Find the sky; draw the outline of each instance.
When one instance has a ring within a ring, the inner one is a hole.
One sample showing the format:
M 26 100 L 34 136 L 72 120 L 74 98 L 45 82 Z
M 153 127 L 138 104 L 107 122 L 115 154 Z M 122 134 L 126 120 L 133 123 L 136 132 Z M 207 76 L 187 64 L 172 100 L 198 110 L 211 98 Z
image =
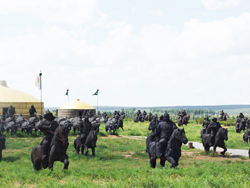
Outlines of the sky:
M 91 95 L 99 88 L 99 105 L 106 106 L 135 106 L 139 107 L 160 106 L 201 105 L 250 104 L 250 0 L 244 0 L 113 0 L 0 0 L 0 80 L 6 80 L 9 87 L 17 89 L 40 98 L 40 92 L 35 85 L 35 80 L 42 69 L 43 99 L 46 107 L 58 107 L 68 102 L 65 90 L 69 89 L 69 100 L 78 99 L 92 105 L 96 105 L 97 97 Z

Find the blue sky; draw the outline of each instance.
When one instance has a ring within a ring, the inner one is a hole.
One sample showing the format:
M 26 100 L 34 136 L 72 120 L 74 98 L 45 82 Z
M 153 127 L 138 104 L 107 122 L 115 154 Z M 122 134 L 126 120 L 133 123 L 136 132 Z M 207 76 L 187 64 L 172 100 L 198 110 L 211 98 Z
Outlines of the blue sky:
M 100 105 L 125 106 L 155 106 L 178 105 L 206 105 L 229 104 L 250 104 L 250 90 L 247 86 L 250 80 L 250 4 L 249 0 L 144 0 L 46 0 L 0 0 L 0 80 L 7 80 L 9 87 L 15 88 L 31 94 L 39 98 L 39 92 L 35 87 L 34 81 L 39 71 L 43 71 L 44 98 L 45 106 L 60 106 L 67 102 L 67 97 L 64 96 L 66 89 L 70 89 L 70 100 L 79 99 L 95 106 L 96 98 L 90 95 L 100 88 Z

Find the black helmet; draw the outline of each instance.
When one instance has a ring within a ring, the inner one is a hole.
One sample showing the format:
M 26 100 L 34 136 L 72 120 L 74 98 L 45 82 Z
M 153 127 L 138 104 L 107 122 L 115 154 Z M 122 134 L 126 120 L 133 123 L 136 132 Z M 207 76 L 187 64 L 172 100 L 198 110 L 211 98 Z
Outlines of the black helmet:
M 167 121 L 170 119 L 169 114 L 166 112 L 163 117 L 164 120 Z

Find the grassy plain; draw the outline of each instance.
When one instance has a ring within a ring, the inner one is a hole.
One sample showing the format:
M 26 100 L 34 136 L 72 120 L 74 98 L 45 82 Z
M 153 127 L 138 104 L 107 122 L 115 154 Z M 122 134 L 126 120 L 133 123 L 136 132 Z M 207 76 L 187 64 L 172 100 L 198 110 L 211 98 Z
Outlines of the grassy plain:
M 158 163 L 156 169 L 150 169 L 148 162 L 148 157 L 145 151 L 145 138 L 131 137 L 131 135 L 138 136 L 145 136 L 150 133 L 147 130 L 148 123 L 138 123 L 136 124 L 129 120 L 125 121 L 124 131 L 119 131 L 119 136 L 108 136 L 104 131 L 104 124 L 101 125 L 101 132 L 98 140 L 95 158 L 76 155 L 73 146 L 73 141 L 75 136 L 70 135 L 70 146 L 68 150 L 70 165 L 68 171 L 62 170 L 63 164 L 57 161 L 52 172 L 47 169 L 36 172 L 32 169 L 32 164 L 30 160 L 30 153 L 32 148 L 40 142 L 41 137 L 16 137 L 12 138 L 7 135 L 6 149 L 3 153 L 3 160 L 0 164 L 0 187 L 60 187 L 158 187 L 239 187 L 249 187 L 250 183 L 250 160 L 242 157 L 233 157 L 227 156 L 224 158 L 217 156 L 205 155 L 203 151 L 193 149 L 189 149 L 183 145 L 183 155 L 180 160 L 180 165 L 175 169 L 169 169 L 170 164 L 166 162 L 166 167 L 162 169 Z M 191 140 L 195 140 L 199 141 L 199 131 L 202 126 L 193 123 L 185 127 L 187 136 Z M 231 132 L 232 136 L 239 139 L 234 147 L 241 148 L 245 148 L 238 143 L 244 142 Z M 235 143 L 231 140 L 231 147 Z M 230 146 L 230 134 L 228 144 Z

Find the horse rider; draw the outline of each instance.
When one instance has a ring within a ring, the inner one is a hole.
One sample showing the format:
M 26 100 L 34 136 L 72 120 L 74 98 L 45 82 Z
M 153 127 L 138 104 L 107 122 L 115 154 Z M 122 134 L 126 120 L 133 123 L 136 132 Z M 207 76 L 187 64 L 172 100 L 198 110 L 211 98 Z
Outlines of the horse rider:
M 244 117 L 243 113 L 240 113 L 238 117 L 241 119 L 244 119 Z
M 7 117 L 13 117 L 15 114 L 16 113 L 15 108 L 14 109 L 12 105 L 10 105 L 10 107 L 8 109 L 7 113 Z
M 162 156 L 166 150 L 167 144 L 174 130 L 177 129 L 176 124 L 172 121 L 171 121 L 168 113 L 166 112 L 163 117 L 163 119 L 158 125 L 156 129 L 156 134 L 158 141 L 159 139 L 160 149 L 160 156 Z
M 217 123 L 217 118 L 213 117 L 215 118 L 212 118 L 212 123 L 211 121 L 207 128 L 207 134 L 211 134 L 210 145 L 213 145 L 215 140 L 215 135 L 216 137 L 217 132 L 221 127 L 220 123 L 218 121 Z
M 182 115 L 182 117 L 185 117 L 187 114 L 185 110 L 183 110 Z
M 37 112 L 34 106 L 32 104 L 29 110 L 30 117 L 34 117 L 35 116 Z
M 81 127 L 80 128 L 80 134 L 81 140 L 81 144 L 84 144 L 86 140 L 88 135 L 92 128 L 92 123 L 88 120 L 90 119 L 86 117 L 86 119 L 85 117 Z
M 43 148 L 43 151 L 45 151 L 45 155 L 43 156 L 43 160 L 46 157 L 48 157 L 50 149 L 50 145 L 55 131 L 58 126 L 58 123 L 55 121 L 54 120 L 55 118 L 51 112 L 49 112 L 44 115 L 44 119 L 39 123 L 38 128 L 39 128 L 41 132 L 43 132 L 45 136 L 43 138 L 40 144 Z
M 210 123 L 210 121 L 209 116 L 206 116 L 204 119 L 204 120 L 202 124 L 203 127 L 206 131 L 208 127 Z

